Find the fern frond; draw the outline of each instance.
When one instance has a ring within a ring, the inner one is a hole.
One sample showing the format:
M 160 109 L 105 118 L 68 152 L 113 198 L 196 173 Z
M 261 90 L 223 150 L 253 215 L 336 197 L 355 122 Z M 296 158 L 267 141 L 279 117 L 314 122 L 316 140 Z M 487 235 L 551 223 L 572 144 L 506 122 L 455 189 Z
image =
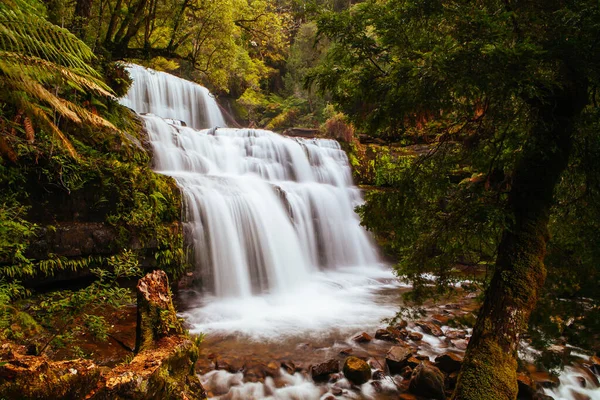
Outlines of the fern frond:
M 34 0 L 0 0 L 0 87 L 0 102 L 11 103 L 26 114 L 23 124 L 27 140 L 33 141 L 35 133 L 32 122 L 37 121 L 39 126 L 47 128 L 67 152 L 77 159 L 77 154 L 71 142 L 53 121 L 56 114 L 77 123 L 83 122 L 117 131 L 116 127 L 106 120 L 90 112 L 84 108 L 61 97 L 64 88 L 70 88 L 83 93 L 91 92 L 102 97 L 114 97 L 111 90 L 101 79 L 101 75 L 89 64 L 95 57 L 90 48 L 67 30 L 50 23 L 41 16 L 41 4 Z M 9 142 L 3 141 L 0 151 L 11 158 Z

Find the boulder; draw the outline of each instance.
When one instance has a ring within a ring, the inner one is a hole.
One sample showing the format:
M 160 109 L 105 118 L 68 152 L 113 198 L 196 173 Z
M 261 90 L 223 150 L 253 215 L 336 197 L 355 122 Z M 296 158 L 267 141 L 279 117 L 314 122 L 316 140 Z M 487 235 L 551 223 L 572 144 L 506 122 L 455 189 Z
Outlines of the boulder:
M 357 357 L 352 356 L 347 358 L 344 363 L 343 370 L 344 376 L 351 382 L 356 385 L 361 385 L 365 383 L 371 379 L 371 369 L 367 363 L 363 360 Z
M 413 341 L 421 341 L 424 335 L 418 332 L 411 332 L 408 334 L 408 338 Z
M 405 320 L 400 320 L 400 321 L 395 327 L 400 330 L 404 329 L 408 326 L 408 322 Z
M 415 324 L 421 328 L 426 334 L 429 334 L 438 337 L 444 336 L 444 334 L 440 327 L 435 324 L 431 322 L 423 321 L 416 321 Z
M 446 338 L 453 340 L 462 339 L 466 338 L 466 331 L 462 330 L 447 330 L 445 333 Z
M 459 339 L 457 340 L 451 340 L 451 344 L 456 348 L 460 350 L 466 350 L 468 346 L 468 340 L 464 339 Z
M 448 352 L 435 358 L 435 363 L 438 368 L 442 371 L 449 374 L 455 372 L 459 371 L 463 360 L 462 357 L 454 353 Z
M 353 340 L 354 341 L 358 343 L 367 343 L 373 340 L 372 336 L 365 332 L 362 332 L 362 333 L 354 337 Z
M 532 400 L 537 390 L 536 385 L 531 378 L 526 375 L 522 373 L 517 373 L 518 394 L 517 398 L 524 400 Z
M 437 367 L 424 363 L 422 363 L 414 369 L 409 385 L 409 391 L 415 395 L 437 400 L 445 400 L 446 398 L 444 390 L 444 375 Z
M 381 340 L 393 342 L 397 341 L 396 340 L 396 336 L 391 332 L 387 329 L 378 329 L 375 334 L 375 338 Z
M 539 371 L 531 373 L 530 377 L 534 383 L 545 388 L 553 388 L 559 385 L 559 378 L 546 372 Z
M 404 367 L 408 365 L 408 359 L 412 356 L 412 352 L 410 348 L 406 346 L 392 346 L 386 355 L 386 363 L 391 374 L 397 374 L 401 372 Z
M 329 379 L 329 375 L 340 371 L 338 359 L 331 359 L 323 363 L 312 365 L 309 369 L 311 376 L 314 381 L 326 381 Z

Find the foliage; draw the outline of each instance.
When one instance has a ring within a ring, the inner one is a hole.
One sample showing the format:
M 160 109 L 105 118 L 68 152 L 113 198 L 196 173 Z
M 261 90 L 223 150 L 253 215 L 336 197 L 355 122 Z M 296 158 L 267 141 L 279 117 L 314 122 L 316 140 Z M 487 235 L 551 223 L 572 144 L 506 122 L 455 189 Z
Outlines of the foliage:
M 62 117 L 77 123 L 84 122 L 93 126 L 115 128 L 112 124 L 68 99 L 75 93 L 108 97 L 112 96 L 110 90 L 102 81 L 99 74 L 89 64 L 93 57 L 93 53 L 86 45 L 65 29 L 60 28 L 38 16 L 42 11 L 40 6 L 35 0 L 12 0 L 0 3 L 0 84 L 3 88 L 0 98 L 0 104 L 10 105 L 12 113 L 0 112 L 0 154 L 14 161 L 18 155 L 14 149 L 24 141 L 34 142 L 36 129 L 34 123 L 38 124 L 38 129 L 46 129 L 55 141 L 72 156 L 76 157 L 76 152 L 71 142 L 57 126 L 57 119 Z
M 600 33 L 600 10 L 596 1 L 538 2 L 491 1 L 463 2 L 376 0 L 362 2 L 341 13 L 327 13 L 318 21 L 319 33 L 332 41 L 326 58 L 308 77 L 330 95 L 337 108 L 350 118 L 358 130 L 393 142 L 410 140 L 418 144 L 408 158 L 391 153 L 368 159 L 375 167 L 374 181 L 384 189 L 369 192 L 366 204 L 359 208 L 363 223 L 398 260 L 397 272 L 415 283 L 412 299 L 445 292 L 454 279 L 470 276 L 486 283 L 497 269 L 496 260 L 513 260 L 509 254 L 500 255 L 502 238 L 515 238 L 524 231 L 518 221 L 539 217 L 543 248 L 528 260 L 505 268 L 496 278 L 512 298 L 489 298 L 486 304 L 506 304 L 525 298 L 524 320 L 515 322 L 514 332 L 526 327 L 529 313 L 538 296 L 538 290 L 510 278 L 511 273 L 533 271 L 538 255 L 544 256 L 547 239 L 544 207 L 534 208 L 542 203 L 517 204 L 527 189 L 515 184 L 537 165 L 574 145 L 560 182 L 539 190 L 538 194 L 556 192 L 548 229 L 553 236 L 547 244 L 548 285 L 530 327 L 534 339 L 547 339 L 562 335 L 589 348 L 599 336 L 588 333 L 598 326 L 598 291 L 589 285 L 598 274 L 597 190 L 598 131 L 598 86 L 600 74 L 596 39 Z M 500 354 L 485 314 L 480 314 L 477 332 L 485 332 L 487 338 L 475 342 L 493 347 L 495 356 Z M 493 361 L 509 368 L 512 361 L 499 358 Z M 478 377 L 464 373 L 462 377 L 476 383 Z M 556 131 L 564 135 L 564 142 L 556 142 Z M 435 281 L 428 279 L 428 273 L 437 276 Z M 484 364 L 491 360 L 472 359 Z M 508 372 L 502 379 L 512 379 Z
M 76 291 L 64 290 L 43 295 L 40 302 L 32 307 L 32 312 L 37 320 L 45 322 L 46 327 L 52 334 L 46 343 L 38 349 L 41 354 L 54 341 L 61 342 L 69 338 L 64 335 L 64 331 L 74 331 L 71 325 L 76 324 L 77 331 L 85 330 L 98 340 L 106 340 L 108 336 L 108 329 L 105 317 L 109 309 L 115 310 L 121 307 L 131 304 L 135 301 L 129 289 L 120 287 L 119 280 L 141 276 L 141 271 L 138 265 L 137 255 L 129 250 L 125 250 L 118 255 L 108 258 L 108 269 L 98 268 L 93 268 L 89 271 L 97 278 L 91 284 L 84 288 Z

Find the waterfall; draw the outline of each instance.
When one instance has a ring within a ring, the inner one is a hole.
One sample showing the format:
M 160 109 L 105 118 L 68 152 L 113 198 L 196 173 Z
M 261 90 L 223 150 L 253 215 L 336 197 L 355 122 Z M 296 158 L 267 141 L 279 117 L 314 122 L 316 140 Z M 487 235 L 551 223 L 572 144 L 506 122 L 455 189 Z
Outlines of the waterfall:
M 140 114 L 150 113 L 164 117 L 184 122 L 190 126 L 197 129 L 220 126 L 227 126 L 216 101 L 206 88 L 164 72 L 155 71 L 135 64 L 128 64 L 126 68 L 133 81 L 132 85 L 127 94 L 119 102 Z
M 290 138 L 266 130 L 221 128 L 198 130 L 169 119 L 180 119 L 194 127 L 199 126 L 183 117 L 196 118 L 209 103 L 206 89 L 166 74 L 153 72 L 136 66 L 129 66 L 135 85 L 123 102 L 138 111 L 146 110 L 156 115 L 142 115 L 154 150 L 154 163 L 157 171 L 175 178 L 182 191 L 184 199 L 183 214 L 186 239 L 193 244 L 192 261 L 201 275 L 204 291 L 223 298 L 246 297 L 261 293 L 281 293 L 304 282 L 315 272 L 349 266 L 360 266 L 377 264 L 377 256 L 366 232 L 360 225 L 353 208 L 362 201 L 359 189 L 352 185 L 351 170 L 346 155 L 335 140 Z M 211 126 L 222 119 L 217 108 L 210 113 Z

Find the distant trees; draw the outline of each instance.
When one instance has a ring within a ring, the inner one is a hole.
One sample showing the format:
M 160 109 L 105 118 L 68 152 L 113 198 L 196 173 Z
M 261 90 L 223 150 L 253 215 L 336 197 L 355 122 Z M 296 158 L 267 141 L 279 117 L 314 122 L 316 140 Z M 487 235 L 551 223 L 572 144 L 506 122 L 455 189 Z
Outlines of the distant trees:
M 516 392 L 517 347 L 542 290 L 547 271 L 544 263 L 552 214 L 566 197 L 576 202 L 597 203 L 599 185 L 589 172 L 596 171 L 600 137 L 597 130 L 600 113 L 598 108 L 600 9 L 596 1 L 497 1 L 455 2 L 390 0 L 362 2 L 345 12 L 326 14 L 319 22 L 319 32 L 334 41 L 327 59 L 312 76 L 362 131 L 389 138 L 418 140 L 432 144 L 427 154 L 398 168 L 389 186 L 399 189 L 373 195 L 361 211 L 367 228 L 385 230 L 392 247 L 401 255 L 400 273 L 412 277 L 419 290 L 428 287 L 421 274 L 431 272 L 438 276 L 441 288 L 455 277 L 454 265 L 490 265 L 492 275 L 454 392 L 454 399 L 516 399 Z M 564 185 L 563 177 L 573 173 L 580 177 L 576 185 Z

